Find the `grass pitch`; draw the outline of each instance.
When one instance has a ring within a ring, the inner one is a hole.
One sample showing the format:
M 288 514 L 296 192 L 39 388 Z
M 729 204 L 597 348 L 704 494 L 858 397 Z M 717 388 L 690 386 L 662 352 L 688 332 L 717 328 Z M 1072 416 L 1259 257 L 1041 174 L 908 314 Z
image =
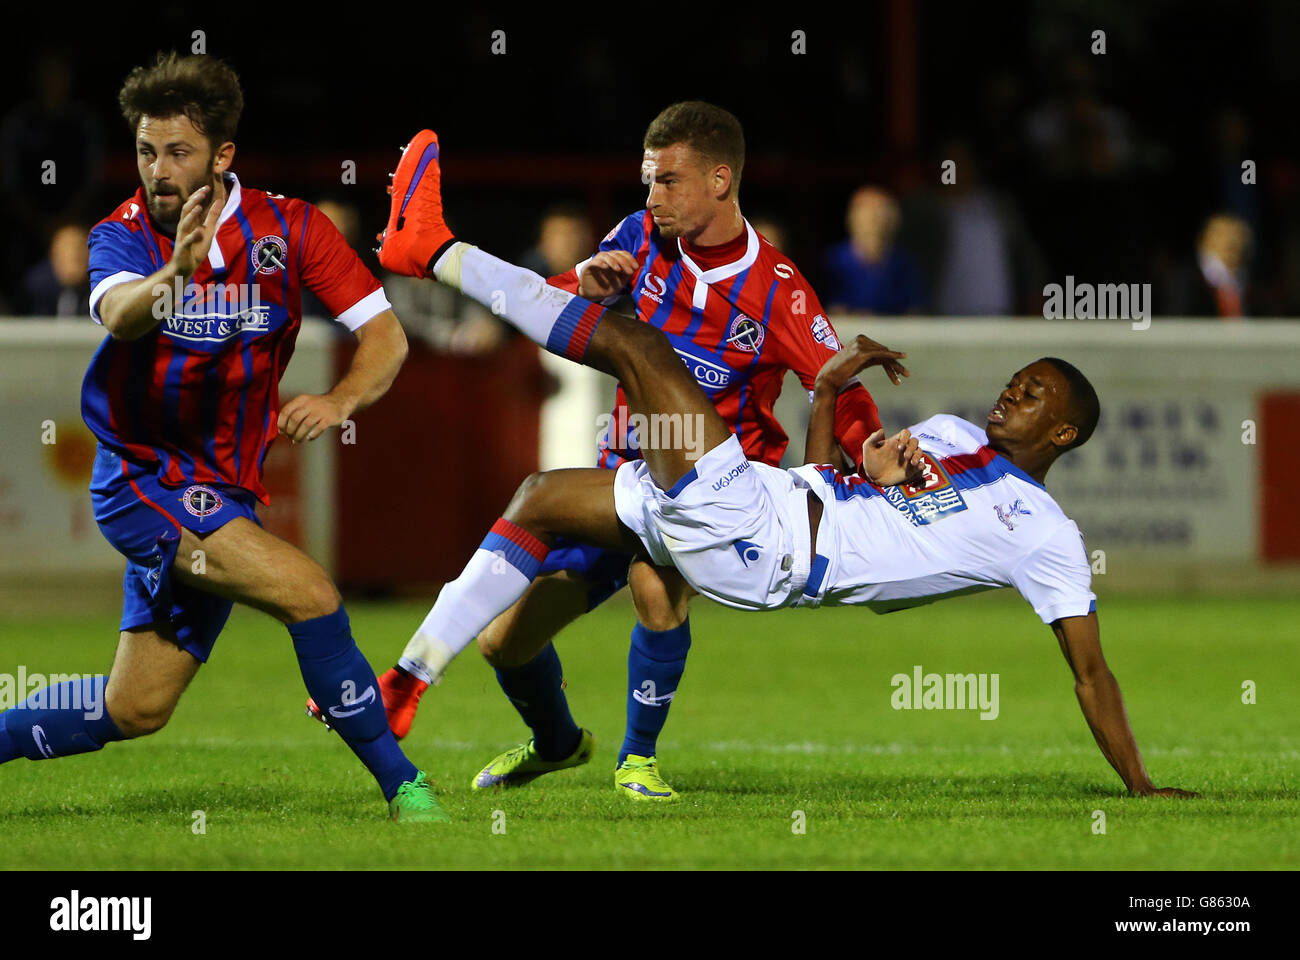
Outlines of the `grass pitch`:
M 471 792 L 470 779 L 492 756 L 522 739 L 525 730 L 475 650 L 460 658 L 442 686 L 429 692 L 406 749 L 436 782 L 453 825 L 391 825 L 374 783 L 338 738 L 302 715 L 304 693 L 285 629 L 264 616 L 237 607 L 209 665 L 200 672 L 168 728 L 150 739 L 110 745 L 100 753 L 36 764 L 20 759 L 0 767 L 0 869 L 143 868 L 894 868 L 1235 869 L 1300 867 L 1300 674 L 1295 639 L 1300 599 L 1103 599 L 1099 604 L 1104 649 L 1120 682 L 1146 763 L 1156 783 L 1200 791 L 1200 800 L 1128 798 L 1087 730 L 1055 639 L 1019 598 L 1005 591 L 882 617 L 852 609 L 743 614 L 697 601 L 692 616 L 694 649 L 658 753 L 663 774 L 684 796 L 676 805 L 637 804 L 615 793 L 611 772 L 623 729 L 624 672 L 631 607 L 617 600 L 571 627 L 559 641 L 575 717 L 598 737 L 596 761 L 510 792 Z M 2 671 L 102 673 L 110 662 L 117 620 L 110 614 L 0 618 Z M 926 672 L 999 674 L 999 716 L 987 721 L 971 710 L 894 710 L 890 678 L 919 664 Z M 386 669 L 427 610 L 426 604 L 350 604 L 354 631 L 374 667 Z M 1242 704 L 1243 681 L 1257 684 L 1257 704 Z M 1094 833 L 1095 810 L 1105 815 L 1105 834 Z

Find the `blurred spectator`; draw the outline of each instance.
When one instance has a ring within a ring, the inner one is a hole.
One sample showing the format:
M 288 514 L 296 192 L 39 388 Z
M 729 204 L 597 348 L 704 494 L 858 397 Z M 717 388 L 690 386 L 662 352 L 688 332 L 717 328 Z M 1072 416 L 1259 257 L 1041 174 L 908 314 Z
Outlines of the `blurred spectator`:
M 83 225 L 69 224 L 56 230 L 50 243 L 47 258 L 30 268 L 24 277 L 25 311 L 31 315 L 43 317 L 56 316 L 63 317 L 88 316 L 90 288 L 88 273 L 88 231 Z
M 898 204 L 890 193 L 878 187 L 862 186 L 851 196 L 846 215 L 849 238 L 830 249 L 825 256 L 826 302 L 828 309 L 892 315 L 914 313 L 924 310 L 926 297 L 919 269 L 910 254 L 894 243 L 900 220 Z
M 1077 52 L 1054 61 L 1058 70 L 1048 80 L 1049 94 L 1045 100 L 1029 111 L 1025 119 L 1025 135 L 1044 172 L 1053 179 L 1100 178 L 1128 171 L 1134 160 L 1134 149 L 1127 116 L 1117 108 L 1102 102 L 1095 89 L 1091 61 Z
M 948 160 L 952 162 L 953 183 L 940 183 L 911 199 L 903 220 L 904 232 L 916 239 L 902 241 L 922 257 L 923 271 L 932 279 L 930 302 L 934 313 L 943 316 L 995 316 L 1040 313 L 1046 273 L 1043 257 L 1033 241 L 1013 200 L 984 186 L 980 168 L 967 142 L 959 139 L 944 144 L 934 168 L 936 181 Z
M 773 246 L 779 251 L 786 252 L 786 239 L 784 229 L 777 220 L 769 216 L 760 216 L 750 221 L 751 226 Z
M 1257 232 L 1261 224 L 1260 209 L 1260 188 L 1256 183 L 1244 184 L 1242 162 L 1254 156 L 1252 130 L 1248 119 L 1237 107 L 1225 107 L 1215 116 L 1213 137 L 1215 148 L 1212 158 L 1213 167 L 1211 173 L 1216 205 L 1226 213 L 1230 213 L 1243 219 L 1253 232 Z
M 1014 180 L 1008 180 L 1030 212 L 1030 220 L 1054 267 L 1053 280 L 1067 274 L 1096 282 L 1135 282 L 1148 258 L 1150 225 L 1159 221 L 1148 212 L 1151 200 L 1141 181 L 1142 172 L 1159 165 L 1160 150 L 1139 136 L 1127 112 L 1107 99 L 1098 87 L 1098 57 L 1063 49 L 1046 61 L 1050 65 L 1043 84 L 1047 94 L 1024 116 L 1023 127 L 1029 150 L 1027 168 Z
M 548 278 L 566 272 L 592 255 L 596 248 L 594 232 L 587 214 L 580 207 L 570 204 L 557 204 L 544 212 L 539 223 L 537 242 L 520 259 L 520 265 Z M 453 352 L 475 355 L 490 352 L 518 334 L 514 327 L 489 312 L 478 309 L 464 309 L 461 322 L 453 329 L 449 345 Z
M 360 225 L 361 221 L 360 214 L 356 206 L 352 204 L 327 199 L 319 202 L 317 207 L 339 231 L 352 249 L 360 254 L 365 252 L 362 242 Z
M 539 225 L 537 243 L 519 260 L 522 266 L 547 277 L 564 273 L 592 255 L 596 248 L 594 233 L 589 218 L 581 208 L 567 203 L 550 207 L 543 215 Z
M 1249 225 L 1239 217 L 1229 214 L 1216 214 L 1207 220 L 1198 238 L 1195 262 L 1183 266 L 1175 275 L 1167 304 L 1167 314 L 1177 316 L 1200 316 L 1239 319 L 1248 313 L 1248 284 L 1247 269 L 1253 238 Z
M 368 251 L 361 241 L 361 216 L 355 205 L 330 199 L 322 199 L 315 204 L 317 208 L 334 226 L 353 250 L 364 257 Z M 304 288 L 302 294 L 302 317 L 331 321 L 335 319 L 321 301 L 308 289 Z
M 32 62 L 32 98 L 8 111 L 0 121 L 0 185 L 7 222 L 3 242 L 4 283 L 16 285 L 29 266 L 44 256 L 46 243 L 60 221 L 91 219 L 93 192 L 100 178 L 103 150 L 102 125 L 92 109 L 71 97 L 73 77 L 68 57 L 61 53 L 43 53 Z

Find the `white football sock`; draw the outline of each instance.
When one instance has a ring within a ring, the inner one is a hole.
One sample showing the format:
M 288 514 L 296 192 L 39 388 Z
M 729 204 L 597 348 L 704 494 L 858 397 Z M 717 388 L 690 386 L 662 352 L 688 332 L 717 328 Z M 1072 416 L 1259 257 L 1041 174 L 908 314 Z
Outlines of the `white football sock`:
M 551 285 L 540 275 L 497 258 L 469 244 L 457 241 L 434 262 L 433 274 L 438 281 L 458 289 L 504 318 L 536 343 L 551 352 L 580 362 L 604 308 L 599 305 Z
M 503 519 L 497 522 L 457 579 L 444 586 L 434 606 L 404 650 L 398 665 L 428 683 L 437 683 L 448 664 L 500 614 L 511 607 L 524 593 L 537 573 L 548 551 L 547 547 L 526 531 Z

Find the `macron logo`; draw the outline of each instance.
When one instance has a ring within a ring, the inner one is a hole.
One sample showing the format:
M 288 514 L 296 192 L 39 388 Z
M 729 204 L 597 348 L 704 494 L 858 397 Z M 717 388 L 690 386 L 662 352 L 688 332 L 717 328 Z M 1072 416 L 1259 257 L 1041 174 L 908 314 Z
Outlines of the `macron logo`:
M 746 568 L 753 562 L 757 562 L 761 553 L 761 548 L 757 545 L 751 542 L 744 540 L 738 540 L 734 542 L 733 546 Z
M 745 461 L 730 470 L 718 480 L 712 484 L 712 488 L 715 492 L 719 492 L 750 468 L 750 461 Z M 745 541 L 739 541 L 739 543 L 745 543 Z

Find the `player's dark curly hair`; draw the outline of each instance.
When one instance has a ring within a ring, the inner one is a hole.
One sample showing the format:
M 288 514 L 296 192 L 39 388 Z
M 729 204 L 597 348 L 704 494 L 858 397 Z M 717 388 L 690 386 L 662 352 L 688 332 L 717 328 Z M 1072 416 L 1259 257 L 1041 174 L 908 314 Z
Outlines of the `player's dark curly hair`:
M 1052 357 L 1045 357 L 1038 361 L 1052 364 L 1064 377 L 1069 388 L 1069 394 L 1067 402 L 1067 414 L 1070 423 L 1076 427 L 1077 435 L 1074 441 L 1064 449 L 1069 450 L 1082 446 L 1093 434 L 1100 418 L 1100 407 L 1098 395 L 1090 382 L 1078 368 L 1066 361 Z
M 174 51 L 166 54 L 159 52 L 153 65 L 135 67 L 127 77 L 117 97 L 123 114 L 134 135 L 142 116 L 165 118 L 184 115 L 208 138 L 214 150 L 222 143 L 233 140 L 243 107 L 243 98 L 238 77 L 233 69 L 223 61 L 206 55 L 180 56 Z
M 733 188 L 738 189 L 745 157 L 745 143 L 741 124 L 733 114 L 721 108 L 703 101 L 684 101 L 669 105 L 649 124 L 642 145 L 647 149 L 660 149 L 679 143 L 686 143 L 709 162 L 724 163 L 731 169 Z

